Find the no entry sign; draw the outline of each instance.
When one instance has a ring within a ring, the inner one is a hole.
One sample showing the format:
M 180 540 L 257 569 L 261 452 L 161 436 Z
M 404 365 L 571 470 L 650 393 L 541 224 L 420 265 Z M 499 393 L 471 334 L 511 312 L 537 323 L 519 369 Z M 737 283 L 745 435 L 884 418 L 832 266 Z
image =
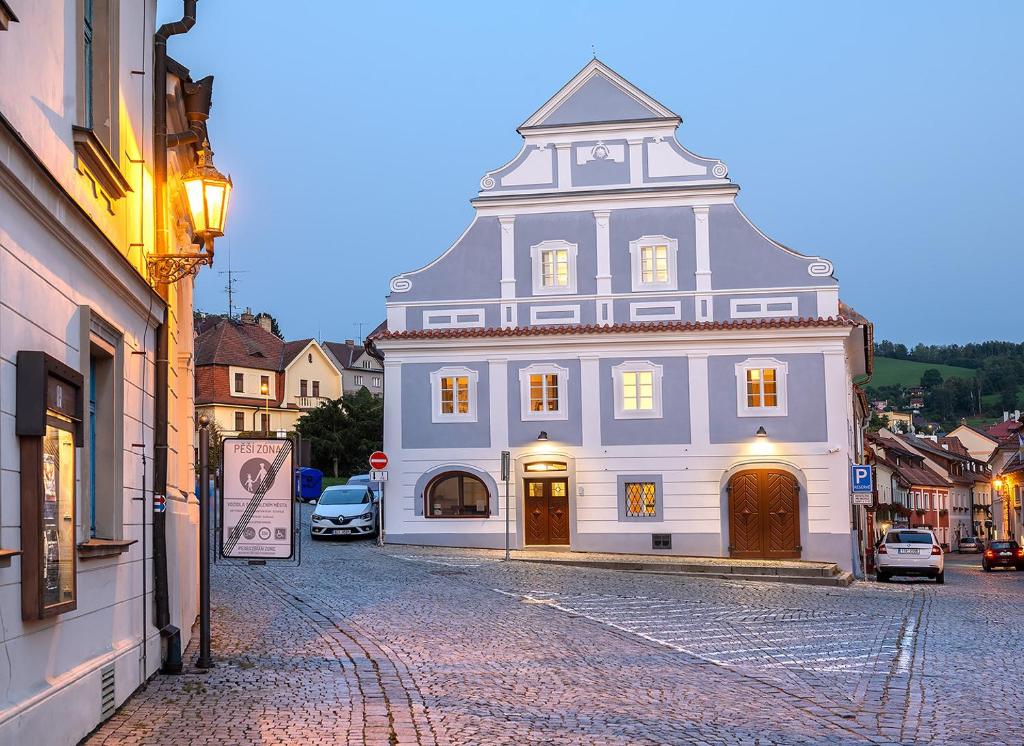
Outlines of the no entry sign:
M 383 451 L 374 451 L 369 458 L 369 464 L 373 470 L 382 470 L 386 468 L 389 462 L 388 456 Z

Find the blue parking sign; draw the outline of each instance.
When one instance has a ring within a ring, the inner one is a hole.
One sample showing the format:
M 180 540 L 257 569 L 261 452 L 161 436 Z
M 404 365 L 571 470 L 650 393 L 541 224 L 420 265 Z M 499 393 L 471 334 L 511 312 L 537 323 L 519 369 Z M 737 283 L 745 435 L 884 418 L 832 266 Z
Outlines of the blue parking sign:
M 868 465 L 856 465 L 851 465 L 851 476 L 852 492 L 855 494 L 871 494 L 873 490 L 872 467 Z

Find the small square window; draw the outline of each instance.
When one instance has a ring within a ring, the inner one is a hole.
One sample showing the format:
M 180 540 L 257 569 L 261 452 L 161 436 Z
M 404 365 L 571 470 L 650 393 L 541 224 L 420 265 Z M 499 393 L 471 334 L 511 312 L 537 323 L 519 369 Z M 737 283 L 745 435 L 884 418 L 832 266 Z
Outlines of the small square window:
M 676 290 L 678 285 L 677 278 L 677 262 L 678 240 L 662 235 L 643 236 L 629 243 L 631 262 L 632 288 L 633 292 L 649 290 Z
M 652 549 L 666 549 L 670 550 L 672 547 L 672 534 L 652 534 Z
M 564 420 L 568 418 L 566 394 L 566 387 L 568 380 L 568 369 L 552 364 L 534 364 L 520 370 L 520 391 L 522 403 L 521 410 L 523 420 Z
M 234 414 L 234 429 L 239 432 L 245 430 L 245 416 L 243 412 L 236 411 Z
M 431 373 L 432 403 L 432 422 L 477 422 L 476 388 L 478 373 L 474 370 L 467 368 L 445 368 Z
M 234 389 L 236 393 L 244 393 L 244 373 L 234 373 Z
M 627 517 L 652 517 L 656 515 L 656 485 L 652 482 L 625 482 L 625 491 L 626 513 Z
M 663 366 L 648 361 L 628 361 L 612 367 L 612 373 L 614 382 L 615 410 L 616 419 L 660 418 L 662 414 L 662 380 Z
M 751 358 L 736 365 L 737 395 L 737 415 L 743 417 L 785 416 L 787 412 L 787 385 L 788 365 L 784 362 L 770 358 Z
M 533 291 L 535 295 L 568 294 L 576 292 L 576 267 L 577 245 L 561 240 L 547 240 L 531 247 L 531 258 L 533 265 Z

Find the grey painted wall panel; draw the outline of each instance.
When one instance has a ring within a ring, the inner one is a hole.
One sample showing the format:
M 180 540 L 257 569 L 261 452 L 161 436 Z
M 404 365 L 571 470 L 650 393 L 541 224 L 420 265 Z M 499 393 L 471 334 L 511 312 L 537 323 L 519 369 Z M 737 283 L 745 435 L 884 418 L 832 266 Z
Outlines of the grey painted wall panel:
M 447 299 L 495 298 L 500 296 L 501 260 L 500 226 L 496 217 L 482 217 L 477 220 L 452 250 L 434 265 L 420 272 L 405 275 L 412 283 L 411 289 L 403 293 L 390 293 L 388 299 L 393 302 L 426 301 L 441 301 Z
M 476 402 L 477 410 L 477 423 L 433 423 L 430 373 L 447 366 L 440 363 L 408 363 L 403 365 L 401 374 L 402 400 L 402 446 L 407 449 L 430 448 L 474 448 L 490 446 L 488 363 L 484 362 L 457 363 L 461 367 L 466 367 L 478 373 Z
M 691 442 L 688 372 L 688 360 L 684 357 L 642 358 L 651 362 L 663 366 L 662 392 L 663 396 L 662 418 L 638 419 L 615 419 L 613 367 L 627 360 L 640 360 L 641 358 L 609 358 L 599 360 L 601 423 L 601 437 L 603 445 L 635 445 L 686 444 Z
M 634 303 L 669 303 L 680 302 L 680 321 L 695 321 L 695 300 L 692 296 L 678 297 L 670 297 L 654 294 L 635 294 L 629 299 L 617 299 L 613 301 L 615 323 L 630 323 L 630 306 Z
M 647 144 L 653 142 L 654 138 L 646 138 L 643 150 L 643 179 L 645 183 L 679 182 L 683 181 L 704 180 L 715 178 L 711 172 L 711 168 L 716 164 L 718 160 L 698 157 L 688 151 L 674 138 L 665 138 L 671 149 L 688 162 L 705 167 L 705 173 L 686 176 L 669 176 L 653 177 L 649 175 Z
M 624 159 L 618 162 L 610 159 L 600 160 L 594 159 L 582 165 L 578 165 L 578 153 L 588 156 L 592 151 L 599 141 L 590 141 L 574 143 L 571 149 L 571 180 L 573 186 L 582 186 L 619 185 L 628 184 L 630 179 L 629 148 L 626 140 L 610 140 L 601 142 L 608 146 L 618 146 L 623 150 Z
M 819 352 L 771 356 L 788 364 L 788 415 L 767 417 L 739 417 L 737 413 L 737 390 L 735 365 L 753 356 L 710 356 L 708 362 L 710 425 L 710 440 L 712 444 L 723 443 L 752 442 L 758 426 L 764 426 L 772 440 L 790 442 L 822 442 L 828 439 L 826 412 L 824 358 Z
M 602 75 L 595 75 L 559 106 L 552 111 L 542 122 L 544 126 L 576 123 L 627 120 L 653 118 L 657 116 L 654 112 L 623 92 Z
M 517 296 L 529 298 L 533 293 L 531 247 L 547 240 L 563 240 L 577 245 L 577 289 L 579 293 L 591 294 L 596 292 L 596 225 L 592 211 L 520 215 L 515 220 L 515 273 Z M 500 239 L 493 249 L 500 265 Z M 571 296 L 543 296 L 547 298 L 571 298 Z
M 712 274 L 712 287 L 718 289 L 788 287 L 834 285 L 838 282 L 832 277 L 813 277 L 806 271 L 812 259 L 795 256 L 776 246 L 762 236 L 748 223 L 735 205 L 712 205 L 709 213 L 710 259 Z
M 663 208 L 637 208 L 612 211 L 609 220 L 612 284 L 612 290 L 617 293 L 630 292 L 632 287 L 629 243 L 645 235 L 663 235 L 678 240 L 677 267 L 679 290 L 695 290 L 696 253 L 694 212 L 688 207 L 668 207 Z
M 568 377 L 567 394 L 563 393 L 568 405 L 568 420 L 522 421 L 519 371 L 533 363 L 529 361 L 508 362 L 508 403 L 509 445 L 514 446 L 534 445 L 540 431 L 546 431 L 553 444 L 582 445 L 582 419 L 581 374 L 579 359 L 554 360 L 537 361 L 549 363 L 568 369 Z
M 427 304 L 410 306 L 406 310 L 407 330 L 420 330 L 424 328 L 424 312 L 437 311 L 454 311 L 457 318 L 467 318 L 478 314 L 470 309 L 484 309 L 484 324 L 487 328 L 500 326 L 500 308 L 499 304 L 448 305 L 442 304 Z M 438 316 L 449 315 L 445 313 Z

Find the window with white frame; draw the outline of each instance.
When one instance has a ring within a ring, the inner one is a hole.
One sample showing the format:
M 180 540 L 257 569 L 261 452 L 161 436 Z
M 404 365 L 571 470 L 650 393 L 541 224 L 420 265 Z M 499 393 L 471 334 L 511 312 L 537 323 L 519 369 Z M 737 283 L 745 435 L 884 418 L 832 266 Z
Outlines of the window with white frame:
M 477 422 L 476 392 L 478 377 L 478 371 L 463 367 L 447 367 L 431 373 L 432 405 L 432 422 Z
M 523 420 L 568 420 L 567 396 L 568 370 L 559 366 L 550 364 L 534 364 L 520 370 L 521 411 Z
M 561 240 L 547 240 L 531 247 L 533 289 L 534 295 L 571 294 L 576 292 L 576 267 L 577 245 Z
M 615 402 L 615 419 L 662 418 L 662 366 L 648 361 L 626 361 L 612 368 Z
M 678 244 L 677 240 L 661 235 L 645 236 L 630 242 L 629 247 L 631 257 L 632 291 L 657 290 L 677 290 L 677 258 Z
M 788 412 L 787 382 L 788 372 L 788 365 L 784 362 L 771 358 L 752 358 L 736 364 L 737 404 L 737 416 L 746 417 L 785 416 Z

